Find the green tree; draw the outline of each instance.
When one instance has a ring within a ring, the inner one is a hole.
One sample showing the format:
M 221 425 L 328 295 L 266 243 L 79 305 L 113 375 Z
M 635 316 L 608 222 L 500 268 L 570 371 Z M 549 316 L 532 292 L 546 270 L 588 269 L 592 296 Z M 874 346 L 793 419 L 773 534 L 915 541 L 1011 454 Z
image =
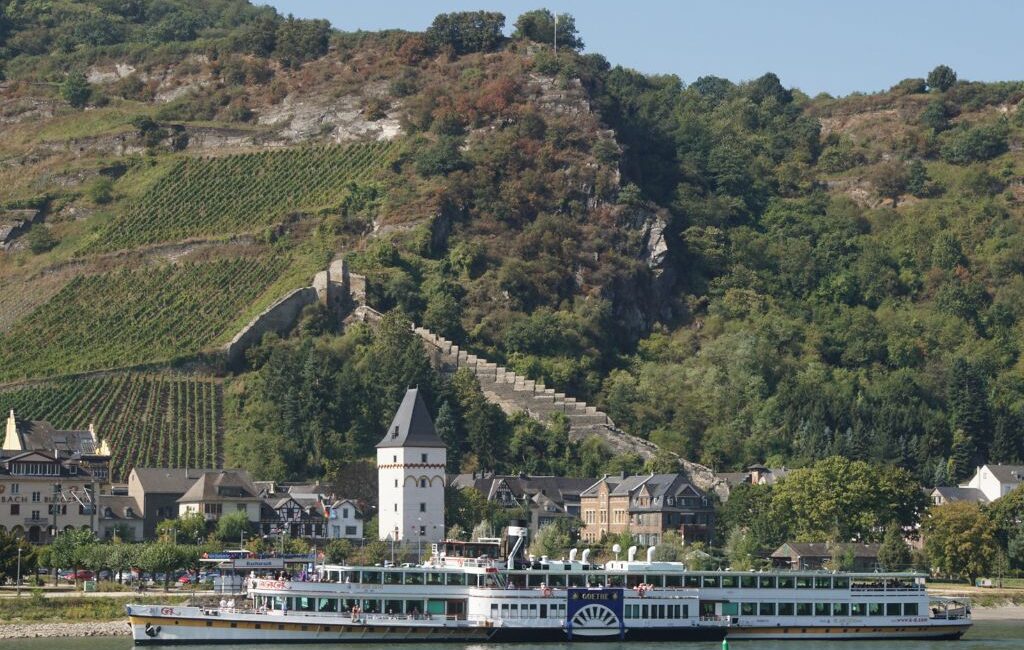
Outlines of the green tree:
M 927 86 L 931 89 L 944 92 L 950 89 L 957 81 L 957 76 L 954 70 L 948 66 L 944 65 L 938 65 L 929 72 L 926 80 Z
M 541 527 L 531 541 L 529 548 L 529 554 L 539 557 L 546 556 L 551 558 L 564 557 L 567 550 L 573 543 L 571 532 L 566 525 L 561 525 L 562 519 L 558 519 L 554 522 Z
M 223 515 L 218 520 L 215 534 L 217 538 L 226 544 L 230 544 L 235 541 L 241 541 L 243 535 L 249 535 L 251 528 L 250 522 L 247 513 L 239 511 Z
M 503 40 L 502 30 L 505 23 L 505 16 L 499 12 L 467 11 L 441 14 L 436 16 L 431 25 L 425 32 L 429 43 L 436 48 L 450 46 L 456 55 L 474 52 L 488 52 L 496 48 Z
M 462 530 L 472 531 L 482 522 L 490 519 L 494 513 L 494 505 L 485 498 L 487 497 L 474 488 L 460 488 L 448 486 L 445 490 L 445 516 L 447 524 L 460 526 Z
M 738 571 L 745 571 L 761 567 L 764 563 L 761 557 L 763 550 L 758 544 L 758 540 L 747 530 L 742 528 L 734 528 L 730 533 L 725 546 L 725 553 L 731 569 Z
M 16 582 L 18 574 L 18 549 L 21 548 L 21 575 L 26 576 L 34 576 L 37 563 L 37 558 L 34 547 L 24 538 L 17 537 L 0 529 L 0 579 L 3 583 Z M 21 582 L 25 582 L 24 576 Z
M 168 589 L 173 573 L 188 566 L 190 560 L 182 546 L 167 542 L 157 542 L 145 546 L 138 559 L 140 565 L 143 570 L 154 574 L 159 573 L 164 574 L 164 591 Z
M 206 538 L 208 526 L 205 516 L 198 512 L 189 512 L 174 519 L 166 519 L 158 522 L 156 529 L 159 540 L 180 543 L 198 543 Z
M 304 62 L 316 59 L 326 54 L 329 45 L 330 25 L 327 20 L 309 20 L 297 19 L 290 15 L 278 25 L 275 34 L 274 57 L 280 61 L 285 67 L 298 68 Z M 267 42 L 263 41 L 262 46 L 266 46 Z
M 898 524 L 892 523 L 888 526 L 878 553 L 878 561 L 884 571 L 900 571 L 909 569 L 912 560 L 910 549 L 904 540 L 902 531 Z
M 922 523 L 922 532 L 927 553 L 933 564 L 946 575 L 965 578 L 973 585 L 976 578 L 988 572 L 997 554 L 996 526 L 977 503 L 961 501 L 930 508 L 928 515 Z
M 334 564 L 343 564 L 353 555 L 353 547 L 351 541 L 344 539 L 335 539 L 328 542 L 324 550 L 325 557 L 325 561 Z
M 103 205 L 111 202 L 113 198 L 113 182 L 110 178 L 104 177 L 100 177 L 89 186 L 87 193 L 90 199 L 95 203 L 99 205 Z
M 683 540 L 677 531 L 666 531 L 662 537 L 660 542 L 656 545 L 654 556 L 655 561 L 681 561 L 684 553 Z
M 872 175 L 872 181 L 880 197 L 891 199 L 893 208 L 897 207 L 898 198 L 906 192 L 909 180 L 906 166 L 903 162 L 894 160 L 880 164 L 874 171 Z
M 30 249 L 33 254 L 40 254 L 48 251 L 55 247 L 58 242 L 52 233 L 49 227 L 43 224 L 37 224 L 28 231 L 27 240 Z
M 79 71 L 75 71 L 68 74 L 60 86 L 61 97 L 70 105 L 75 108 L 84 108 L 90 97 L 92 92 L 91 87 L 83 73 Z
M 81 561 L 87 549 L 96 543 L 95 535 L 88 529 L 71 529 L 58 534 L 50 547 L 52 569 L 73 569 L 76 574 L 82 565 Z
M 538 9 L 523 13 L 516 20 L 513 38 L 521 38 L 544 44 L 553 44 L 557 25 L 557 46 L 577 50 L 582 49 L 585 45 L 578 35 L 574 17 L 567 13 L 560 14 L 556 17 L 552 12 L 546 9 Z
M 109 566 L 116 576 L 119 583 L 123 582 L 124 578 L 128 572 L 139 564 L 140 549 L 145 548 L 137 545 L 122 543 L 114 543 L 110 545 L 110 550 L 107 559 Z

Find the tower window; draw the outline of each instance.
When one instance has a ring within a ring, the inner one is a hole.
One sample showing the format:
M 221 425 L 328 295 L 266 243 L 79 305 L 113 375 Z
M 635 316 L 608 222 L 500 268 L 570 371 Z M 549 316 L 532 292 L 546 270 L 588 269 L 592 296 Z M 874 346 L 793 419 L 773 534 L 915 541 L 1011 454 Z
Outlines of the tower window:
M 397 488 L 399 487 L 399 483 L 398 479 L 395 479 L 394 482 L 394 487 Z
M 419 535 L 421 536 L 425 536 L 426 532 L 426 526 L 422 525 L 419 528 Z
M 426 488 L 427 486 L 427 479 L 421 479 L 420 482 L 420 487 L 422 488 Z
M 421 502 L 420 505 L 420 512 L 426 512 L 426 503 Z
M 421 462 L 425 464 L 426 463 L 428 462 L 428 454 L 424 453 L 425 454 L 421 454 Z
M 398 510 L 398 505 L 396 502 L 394 505 L 394 511 L 397 512 Z
M 393 455 L 393 463 L 397 463 L 397 455 Z

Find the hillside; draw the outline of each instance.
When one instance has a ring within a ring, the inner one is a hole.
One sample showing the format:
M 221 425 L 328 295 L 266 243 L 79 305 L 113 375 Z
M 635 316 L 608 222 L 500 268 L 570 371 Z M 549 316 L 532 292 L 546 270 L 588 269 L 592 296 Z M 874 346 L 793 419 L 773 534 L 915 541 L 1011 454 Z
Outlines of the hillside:
M 639 458 L 613 456 L 598 444 L 570 445 L 562 421 L 543 426 L 499 413 L 463 375 L 447 380 L 430 371 L 417 341 L 399 332 L 398 314 L 526 377 L 603 408 L 619 426 L 667 450 L 723 470 L 757 462 L 794 467 L 834 454 L 909 468 L 926 485 L 959 480 L 981 461 L 1014 461 L 1024 454 L 1024 384 L 1020 359 L 1024 250 L 1023 83 L 973 84 L 942 68 L 878 94 L 809 98 L 769 73 L 749 82 L 645 76 L 572 49 L 579 42 L 571 21 L 557 56 L 524 27 L 506 39 L 496 16 L 443 16 L 424 32 L 347 33 L 226 0 L 215 3 L 56 3 L 18 6 L 0 30 L 0 182 L 5 223 L 14 224 L 0 254 L 0 374 L 23 416 L 82 422 L 66 410 L 72 398 L 28 398 L 18 383 L 46 378 L 48 395 L 90 390 L 66 374 L 115 369 L 125 378 L 161 369 L 222 375 L 226 409 L 215 426 L 157 435 L 178 438 L 223 431 L 226 458 L 266 476 L 304 478 L 366 455 L 405 385 L 423 384 L 455 451 L 453 468 L 593 473 L 640 467 Z M 329 314 L 308 310 L 292 336 L 257 347 L 243 372 L 227 373 L 217 351 L 244 323 L 338 256 L 367 278 L 367 302 L 394 315 L 396 330 L 343 327 Z M 118 447 L 137 444 L 126 425 L 111 424 Z M 188 462 L 178 451 L 153 452 L 168 463 Z M 119 458 L 153 458 L 119 449 Z

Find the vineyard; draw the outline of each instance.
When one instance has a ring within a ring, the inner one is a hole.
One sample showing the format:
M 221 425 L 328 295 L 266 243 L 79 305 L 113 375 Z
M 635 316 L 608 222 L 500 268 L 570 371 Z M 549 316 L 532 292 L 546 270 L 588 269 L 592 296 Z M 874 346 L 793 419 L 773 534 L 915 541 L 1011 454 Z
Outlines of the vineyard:
M 164 467 L 220 467 L 222 455 L 222 386 L 213 379 L 168 375 L 150 375 L 125 373 L 89 379 L 67 379 L 0 393 L 0 408 L 4 414 L 13 409 L 19 419 L 47 420 L 59 429 L 85 429 L 92 423 L 101 439 L 107 441 L 113 454 L 111 469 L 115 481 L 124 481 L 133 466 Z
M 58 375 L 151 362 L 162 362 L 199 352 L 224 335 L 226 328 L 278 278 L 288 263 L 287 257 L 276 256 L 268 260 L 240 258 L 202 263 L 186 263 L 76 277 L 47 302 L 19 321 L 0 337 L 0 381 Z
M 354 184 L 372 179 L 397 154 L 397 145 L 389 141 L 367 144 L 309 147 L 207 158 L 183 158 L 85 248 L 86 252 L 119 250 L 152 243 L 183 240 L 192 237 L 251 231 L 278 221 L 289 211 L 307 211 L 338 206 Z

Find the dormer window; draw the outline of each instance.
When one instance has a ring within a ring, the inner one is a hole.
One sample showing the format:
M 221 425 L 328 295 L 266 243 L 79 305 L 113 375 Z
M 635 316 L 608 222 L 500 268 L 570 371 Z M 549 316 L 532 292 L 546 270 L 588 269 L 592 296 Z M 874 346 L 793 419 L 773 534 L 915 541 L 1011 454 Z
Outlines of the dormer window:
M 392 438 L 395 439 L 399 436 L 399 428 L 400 427 L 396 426 L 393 431 L 392 434 Z

